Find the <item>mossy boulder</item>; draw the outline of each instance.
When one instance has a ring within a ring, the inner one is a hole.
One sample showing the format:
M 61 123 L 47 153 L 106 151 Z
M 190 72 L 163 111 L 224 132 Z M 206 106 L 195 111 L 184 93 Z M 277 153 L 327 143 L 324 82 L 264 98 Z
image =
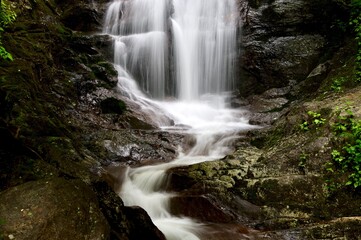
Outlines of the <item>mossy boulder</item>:
M 106 114 L 111 113 L 117 114 L 121 114 L 126 110 L 126 106 L 124 102 L 118 99 L 114 98 L 108 98 L 106 99 L 105 99 L 100 102 L 100 106 L 102 111 L 102 113 Z
M 107 222 L 99 208 L 96 196 L 82 181 L 76 180 L 68 180 L 57 178 L 29 182 L 7 190 L 0 194 L 0 218 L 4 223 L 0 227 L 4 239 L 95 239 L 108 239 L 110 234 L 110 229 Z

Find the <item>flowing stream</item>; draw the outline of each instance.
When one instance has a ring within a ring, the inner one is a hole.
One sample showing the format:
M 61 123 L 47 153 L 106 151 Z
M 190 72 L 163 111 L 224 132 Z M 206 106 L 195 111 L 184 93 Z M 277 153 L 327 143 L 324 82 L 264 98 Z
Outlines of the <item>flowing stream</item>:
M 119 194 L 126 205 L 138 205 L 146 210 L 155 224 L 165 235 L 168 240 L 185 240 L 200 239 L 199 232 L 203 224 L 189 218 L 172 216 L 169 210 L 169 203 L 174 194 L 163 190 L 167 170 L 172 167 L 219 159 L 223 157 L 232 150 L 230 146 L 237 138 L 237 132 L 253 128 L 249 125 L 243 110 L 227 108 L 228 93 L 234 86 L 234 67 L 237 54 L 237 34 L 238 14 L 235 0 L 115 0 L 110 3 L 106 14 L 103 32 L 112 36 L 114 40 L 114 63 L 119 74 L 118 88 L 122 95 L 126 96 L 152 115 L 160 127 L 166 131 L 182 131 L 187 134 L 191 134 L 195 139 L 195 145 L 186 151 L 180 149 L 178 157 L 173 162 L 127 169 Z M 163 120 L 165 115 L 173 119 L 175 124 L 171 126 Z

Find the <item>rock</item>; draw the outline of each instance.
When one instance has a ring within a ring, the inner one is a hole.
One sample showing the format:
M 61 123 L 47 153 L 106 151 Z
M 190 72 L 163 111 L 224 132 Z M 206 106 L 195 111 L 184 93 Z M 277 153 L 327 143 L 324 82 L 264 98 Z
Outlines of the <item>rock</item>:
M 124 212 L 124 204 L 120 198 L 108 184 L 108 183 L 103 181 L 99 181 L 92 184 L 93 188 L 96 193 L 101 211 L 107 220 L 111 228 L 110 237 L 112 239 L 129 239 L 130 234 L 131 230 L 130 228 L 130 224 Z
M 183 137 L 180 135 L 172 135 L 166 132 L 151 131 L 137 130 L 138 131 L 128 130 L 109 131 L 103 129 L 96 132 L 86 133 L 86 143 L 88 147 L 94 150 L 96 149 L 98 154 L 101 158 L 101 161 L 105 166 L 115 162 L 126 163 L 130 165 L 140 165 L 153 162 L 156 163 L 172 161 L 176 156 L 176 146 L 181 143 Z
M 61 16 L 61 22 L 67 27 L 71 29 L 76 31 L 91 32 L 101 29 L 102 20 L 102 16 L 104 12 L 104 5 L 105 5 L 104 1 L 99 1 L 98 0 L 96 4 L 94 1 L 81 0 L 74 2 L 62 1 L 58 1 L 57 5 L 62 8 L 63 13 Z
M 79 180 L 68 180 L 57 178 L 29 182 L 12 188 L 0 193 L 0 218 L 3 222 L 1 229 L 5 239 L 98 239 L 108 239 L 110 230 L 109 226 L 101 211 L 100 211 L 96 197 L 89 187 Z
M 329 189 L 326 181 L 330 179 L 330 173 L 325 172 L 325 165 L 331 161 L 331 153 L 333 146 L 332 128 L 339 106 L 346 102 L 353 101 L 352 111 L 358 120 L 360 116 L 360 87 L 355 87 L 342 96 L 329 96 L 320 100 L 314 100 L 294 104 L 275 120 L 272 126 L 248 133 L 244 139 L 236 144 L 238 150 L 221 160 L 201 163 L 186 167 L 180 167 L 169 170 L 170 176 L 170 188 L 180 191 L 180 206 L 187 201 L 201 202 L 199 197 L 206 193 L 216 198 L 221 202 L 209 207 L 211 214 L 215 206 L 227 206 L 229 211 L 238 215 L 237 221 L 248 224 L 254 228 L 265 232 L 255 234 L 261 239 L 266 236 L 276 239 L 314 239 L 354 237 L 353 231 L 358 232 L 361 199 L 357 190 L 352 190 L 346 187 L 336 190 Z M 308 111 L 319 112 L 323 118 L 327 119 L 323 125 L 318 127 L 314 126 L 307 131 L 302 131 L 298 125 L 310 118 Z M 288 91 L 280 91 L 270 90 L 265 96 L 278 98 Z M 197 217 L 196 208 L 190 214 Z M 206 207 L 211 201 L 203 203 Z
M 193 218 L 198 220 L 202 222 L 227 223 L 233 223 L 237 221 L 237 216 L 233 213 L 231 211 L 227 211 L 227 207 L 223 205 L 215 198 L 210 195 L 186 195 L 182 194 L 172 198 L 170 204 L 170 211 L 173 215 L 178 216 L 185 216 Z
M 189 166 L 175 168 L 168 170 L 169 177 L 167 190 L 180 192 L 180 194 L 171 200 L 171 210 L 176 214 L 190 216 L 208 222 L 226 223 L 235 222 L 248 222 L 247 217 L 252 218 L 256 215 L 258 211 L 255 205 L 252 210 L 248 211 L 244 209 L 252 205 L 235 197 L 231 192 L 238 180 L 247 175 L 247 165 L 241 160 L 228 159 L 230 160 L 221 160 L 201 163 Z M 252 155 L 251 151 L 242 153 L 245 155 Z
M 155 225 L 152 222 L 149 216 L 144 209 L 143 209 L 139 207 L 127 207 L 126 209 L 125 207 L 125 212 L 130 222 L 130 230 L 131 230 L 129 239 L 134 240 L 166 240 L 166 239 L 163 233 L 157 229 Z
M 76 6 L 71 7 L 73 8 L 68 9 L 62 17 L 62 21 L 66 27 L 68 27 L 73 30 L 80 31 L 94 31 L 94 29 L 98 28 L 98 30 L 101 26 L 101 19 L 96 9 L 87 8 Z
M 325 39 L 319 35 L 299 35 L 297 36 L 272 38 L 267 41 L 268 42 L 256 41 L 249 42 L 244 44 L 245 49 L 243 64 L 243 68 L 252 73 L 258 83 L 259 84 L 263 85 L 265 90 L 272 88 L 286 87 L 290 84 L 289 80 L 301 81 L 308 75 L 317 63 L 318 59 L 325 44 Z
M 344 238 L 349 239 L 359 239 L 360 235 L 361 217 L 348 217 L 346 218 L 339 218 L 332 221 L 331 222 L 310 227 L 301 237 L 305 239 L 335 239 L 339 238 L 340 239 Z M 348 231 L 344 231 L 345 228 Z
M 136 207 L 125 207 L 122 201 L 118 195 L 113 191 L 106 182 L 99 181 L 93 184 L 93 188 L 97 194 L 98 200 L 100 204 L 100 208 L 107 220 L 111 227 L 111 234 L 110 239 L 128 240 L 165 240 L 163 233 L 155 226 L 148 215 L 143 209 Z
M 115 98 L 108 98 L 106 99 L 105 99 L 100 102 L 100 106 L 103 114 L 107 114 L 111 113 L 116 114 L 122 114 L 126 109 L 125 103 L 122 101 Z
M 242 43 L 242 54 L 240 58 L 240 76 L 242 80 L 239 88 L 243 97 L 254 93 L 259 94 L 271 88 L 278 88 L 292 85 L 305 79 L 319 63 L 319 58 L 329 58 L 330 53 L 327 49 L 334 49 L 341 45 L 344 34 L 342 28 L 336 28 L 332 19 L 336 14 L 338 19 L 343 19 L 347 22 L 348 9 L 341 3 L 337 1 L 319 1 L 301 0 L 293 1 L 289 0 L 263 1 L 241 1 L 240 5 L 242 24 L 242 35 L 240 40 Z M 323 12 L 318 10 L 323 8 Z

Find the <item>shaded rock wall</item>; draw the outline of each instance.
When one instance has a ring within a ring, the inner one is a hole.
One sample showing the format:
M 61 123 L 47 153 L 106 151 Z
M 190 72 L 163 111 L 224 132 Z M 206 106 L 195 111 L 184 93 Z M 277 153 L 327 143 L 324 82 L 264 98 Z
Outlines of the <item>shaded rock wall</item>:
M 344 29 L 340 28 L 338 23 L 343 21 L 348 22 L 348 9 L 337 1 L 283 0 L 251 0 L 247 1 L 240 1 L 241 21 L 242 22 L 240 43 L 241 47 L 241 53 L 239 76 L 240 89 L 241 95 L 246 96 L 254 93 L 259 94 L 271 88 L 278 88 L 292 86 L 305 79 L 312 70 L 319 64 L 324 62 L 329 58 L 333 51 L 339 47 L 344 36 Z

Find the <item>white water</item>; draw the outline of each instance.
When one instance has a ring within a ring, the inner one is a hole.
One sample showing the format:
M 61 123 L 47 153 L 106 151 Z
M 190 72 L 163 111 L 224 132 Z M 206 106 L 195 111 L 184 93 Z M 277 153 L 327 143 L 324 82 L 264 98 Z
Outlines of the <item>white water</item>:
M 226 108 L 227 91 L 232 90 L 234 60 L 237 53 L 236 42 L 237 16 L 237 8 L 234 0 L 114 0 L 109 6 L 105 17 L 104 33 L 114 37 L 114 62 L 119 74 L 118 90 L 138 105 L 144 111 L 151 115 L 161 128 L 168 131 L 181 130 L 196 137 L 196 145 L 187 151 L 179 150 L 179 156 L 173 162 L 127 169 L 119 194 L 126 205 L 137 205 L 143 207 L 168 240 L 192 240 L 200 239 L 198 234 L 203 225 L 189 218 L 172 216 L 169 210 L 169 202 L 174 193 L 164 192 L 166 171 L 172 167 L 219 159 L 223 157 L 232 150 L 231 146 L 240 131 L 252 128 L 245 117 L 244 110 Z M 169 70 L 173 64 L 175 84 L 168 83 Z M 163 115 L 173 118 L 176 126 L 168 126 Z M 178 100 L 168 101 L 163 100 L 168 96 L 178 98 Z M 170 96 L 174 87 L 177 91 Z M 151 100 L 148 96 L 159 100 Z M 168 46 L 171 41 L 174 45 Z
M 120 65 L 126 70 L 136 77 L 142 90 L 154 97 L 160 99 L 164 98 L 165 81 L 166 75 L 168 51 L 167 34 L 167 0 L 114 0 L 110 5 L 106 14 L 104 29 L 104 33 L 112 34 L 116 38 L 115 51 L 115 63 Z
M 176 79 L 178 90 L 179 98 L 183 100 L 189 100 L 196 99 L 200 96 L 207 93 L 219 93 L 231 89 L 233 78 L 232 74 L 233 70 L 234 60 L 237 54 L 236 41 L 237 19 L 237 8 L 234 0 L 174 0 L 174 14 L 172 17 L 172 23 L 175 47 L 175 61 Z

